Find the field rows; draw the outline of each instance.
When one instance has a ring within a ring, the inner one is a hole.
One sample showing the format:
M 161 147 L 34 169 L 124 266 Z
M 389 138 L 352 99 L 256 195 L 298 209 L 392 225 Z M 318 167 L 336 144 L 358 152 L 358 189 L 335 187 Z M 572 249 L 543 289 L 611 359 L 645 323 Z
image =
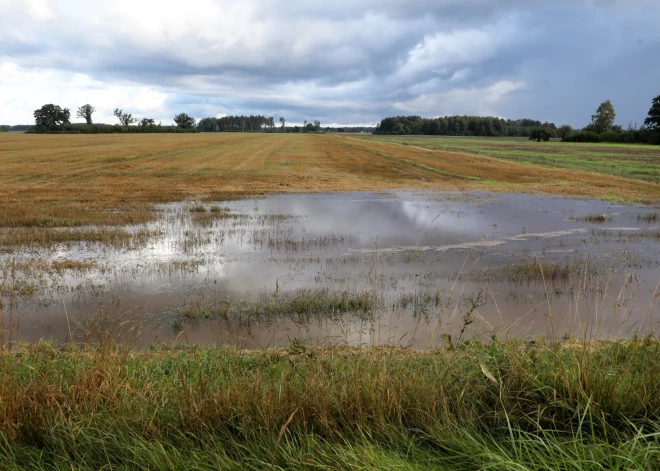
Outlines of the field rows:
M 660 200 L 660 184 L 568 169 L 538 167 L 480 155 L 430 150 L 387 142 L 379 142 L 329 135 L 230 134 L 226 133 L 183 135 L 69 135 L 42 136 L 5 133 L 0 140 L 0 226 L 67 226 L 91 223 L 120 224 L 149 220 L 149 203 L 198 198 L 216 200 L 270 192 L 351 191 L 401 188 L 451 190 L 483 190 L 544 193 L 649 202 Z

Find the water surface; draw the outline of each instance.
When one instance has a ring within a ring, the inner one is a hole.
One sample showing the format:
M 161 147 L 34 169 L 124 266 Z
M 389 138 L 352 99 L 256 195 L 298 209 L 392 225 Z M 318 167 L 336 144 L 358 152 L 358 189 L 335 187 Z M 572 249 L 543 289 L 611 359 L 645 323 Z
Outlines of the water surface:
M 54 261 L 81 261 L 95 264 L 89 270 L 22 270 L 12 278 L 32 287 L 13 297 L 11 313 L 5 298 L 5 326 L 12 325 L 13 340 L 51 339 L 62 342 L 72 335 L 77 341 L 110 329 L 119 340 L 140 345 L 173 340 L 203 343 L 233 343 L 252 348 L 286 344 L 295 336 L 311 343 L 388 344 L 423 346 L 464 338 L 496 335 L 629 335 L 653 327 L 659 318 L 654 299 L 660 275 L 658 226 L 654 208 L 614 204 L 610 202 L 512 194 L 402 192 L 384 193 L 293 194 L 230 202 L 212 203 L 188 202 L 158 206 L 162 218 L 154 223 L 130 229 L 153 231 L 146 244 L 130 248 L 113 248 L 100 244 L 82 243 L 59 245 L 50 250 L 4 250 L 0 262 L 49 265 Z M 246 312 L 266 298 L 328 295 L 367 296 L 374 302 L 368 313 L 336 313 L 301 324 L 299 317 L 251 320 L 249 311 L 244 318 L 219 319 L 216 314 L 218 303 L 241 305 Z M 182 306 L 192 306 L 203 316 L 182 316 Z M 560 269 L 562 274 L 538 273 L 534 266 Z

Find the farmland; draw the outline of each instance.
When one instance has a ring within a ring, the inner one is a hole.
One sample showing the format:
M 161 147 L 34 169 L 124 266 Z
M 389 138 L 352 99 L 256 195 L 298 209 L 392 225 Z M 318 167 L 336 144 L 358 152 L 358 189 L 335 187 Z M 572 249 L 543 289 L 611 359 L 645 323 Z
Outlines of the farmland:
M 599 144 L 565 143 L 556 141 L 539 143 L 522 138 L 514 139 L 459 137 L 405 136 L 360 136 L 360 138 L 386 143 L 395 143 L 441 151 L 458 152 L 495 157 L 514 162 L 532 164 L 555 168 L 602 173 L 612 175 L 658 183 L 660 179 L 660 149 L 656 146 L 624 144 Z
M 660 263 L 658 148 L 495 140 L 245 133 L 86 135 L 26 135 L 5 132 L 0 137 L 0 463 L 1 469 L 552 469 L 657 469 L 660 464 L 660 348 L 657 340 Z
M 518 162 L 448 151 L 433 152 L 388 142 L 375 142 L 335 136 L 303 135 L 218 134 L 186 135 L 39 136 L 5 133 L 0 138 L 0 227 L 48 227 L 77 226 L 91 223 L 119 225 L 144 221 L 150 217 L 149 205 L 155 202 L 183 201 L 187 198 L 201 198 L 211 201 L 272 192 L 337 191 L 363 191 L 401 188 L 447 190 L 482 190 L 543 193 L 612 199 L 622 201 L 655 201 L 660 199 L 660 183 L 653 177 L 634 181 L 601 174 L 585 173 L 570 169 L 524 165 L 529 159 Z M 630 158 L 627 154 L 620 154 L 616 163 L 625 166 Z M 596 167 L 583 165 L 585 171 Z

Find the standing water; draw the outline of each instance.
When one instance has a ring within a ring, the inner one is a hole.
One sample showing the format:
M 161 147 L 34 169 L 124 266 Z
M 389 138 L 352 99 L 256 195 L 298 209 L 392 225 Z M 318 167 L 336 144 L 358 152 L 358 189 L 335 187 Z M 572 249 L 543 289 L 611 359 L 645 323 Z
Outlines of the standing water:
M 388 193 L 293 194 L 214 204 L 189 202 L 157 206 L 161 216 L 156 222 L 130 229 L 135 243 L 121 245 L 81 242 L 51 245 L 48 249 L 0 247 L 5 286 L 3 302 L 5 326 L 12 325 L 12 340 L 82 340 L 110 332 L 119 341 L 140 345 L 169 340 L 240 345 L 252 349 L 289 343 L 294 337 L 311 343 L 392 344 L 418 347 L 476 337 L 520 335 L 579 335 L 618 336 L 650 331 L 659 320 L 656 300 L 660 269 L 660 229 L 655 209 L 599 201 L 513 194 L 404 192 Z

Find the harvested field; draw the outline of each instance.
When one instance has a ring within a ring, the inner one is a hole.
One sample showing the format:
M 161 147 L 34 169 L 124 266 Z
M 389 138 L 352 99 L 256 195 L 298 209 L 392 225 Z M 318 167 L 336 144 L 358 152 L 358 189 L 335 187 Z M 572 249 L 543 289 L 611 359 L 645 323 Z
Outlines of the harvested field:
M 138 224 L 154 219 L 152 203 L 199 198 L 215 201 L 271 192 L 356 191 L 401 188 L 451 190 L 480 190 L 519 192 L 539 192 L 630 201 L 656 201 L 660 199 L 660 183 L 618 178 L 614 176 L 535 166 L 488 157 L 455 152 L 433 151 L 387 142 L 377 142 L 330 135 L 261 134 L 131 135 L 29 135 L 6 133 L 0 139 L 0 227 L 40 226 L 45 227 L 64 227 L 90 224 L 113 225 Z

